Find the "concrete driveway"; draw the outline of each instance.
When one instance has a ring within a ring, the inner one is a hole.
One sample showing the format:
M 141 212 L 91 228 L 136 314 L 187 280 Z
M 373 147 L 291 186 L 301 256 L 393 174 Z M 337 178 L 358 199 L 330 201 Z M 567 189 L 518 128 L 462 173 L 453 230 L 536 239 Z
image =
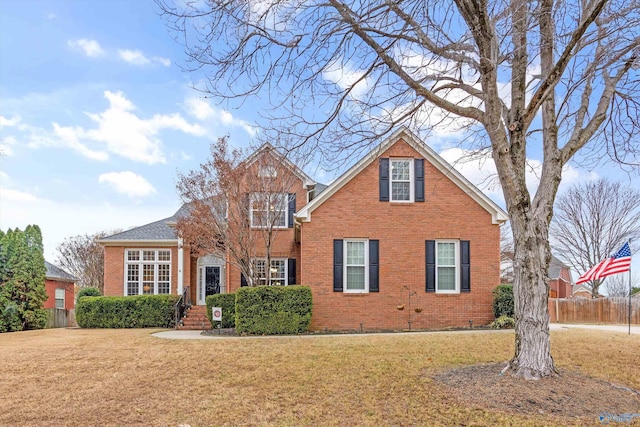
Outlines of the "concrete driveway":
M 554 323 L 550 323 L 550 330 L 563 330 L 576 328 L 583 329 L 591 329 L 607 331 L 614 332 L 619 332 L 627 334 L 629 331 L 629 326 L 627 325 L 594 324 L 574 324 Z M 640 326 L 635 325 L 631 325 L 631 334 L 636 334 L 640 335 Z

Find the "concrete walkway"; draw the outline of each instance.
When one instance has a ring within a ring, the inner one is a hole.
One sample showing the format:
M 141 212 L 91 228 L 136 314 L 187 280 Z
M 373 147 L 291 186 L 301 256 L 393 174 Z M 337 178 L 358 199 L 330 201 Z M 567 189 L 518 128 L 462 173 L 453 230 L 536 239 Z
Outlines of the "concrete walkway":
M 418 335 L 440 333 L 487 333 L 496 332 L 500 333 L 513 332 L 511 330 L 474 329 L 476 330 L 438 331 L 404 332 L 368 333 L 342 334 L 318 334 L 298 335 L 248 336 L 239 338 L 246 339 L 275 339 L 298 338 L 333 337 L 355 336 L 384 335 L 399 335 L 416 334 Z M 240 337 L 225 335 L 204 335 L 199 331 L 185 330 L 187 331 L 172 330 L 159 332 L 153 334 L 156 338 L 171 339 L 194 340 L 201 339 L 223 339 L 238 338 Z M 628 334 L 628 325 L 608 325 L 586 324 L 568 324 L 550 323 L 550 331 L 561 331 L 575 328 L 582 329 L 591 329 L 622 333 Z M 640 326 L 631 325 L 631 334 L 640 335 Z

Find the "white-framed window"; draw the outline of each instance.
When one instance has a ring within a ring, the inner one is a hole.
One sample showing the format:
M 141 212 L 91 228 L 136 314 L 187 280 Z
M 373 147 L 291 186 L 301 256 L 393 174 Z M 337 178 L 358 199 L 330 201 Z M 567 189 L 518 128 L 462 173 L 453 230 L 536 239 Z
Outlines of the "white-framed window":
M 390 201 L 395 202 L 414 202 L 414 164 L 413 159 L 390 159 L 390 177 L 389 181 L 390 189 Z
M 276 167 L 271 165 L 263 165 L 259 167 L 258 176 L 262 178 L 274 178 L 278 175 Z
M 60 309 L 65 309 L 65 289 L 63 288 L 56 288 L 55 291 L 55 308 Z
M 252 193 L 251 196 L 250 206 L 251 226 L 255 228 L 288 228 L 287 218 L 288 198 L 288 193 Z
M 171 292 L 171 249 L 126 249 L 125 254 L 125 295 L 145 295 L 168 294 Z
M 459 240 L 437 240 L 436 243 L 436 292 L 441 293 L 460 293 L 460 277 Z
M 349 239 L 344 241 L 344 287 L 343 292 L 348 293 L 365 293 L 369 292 L 369 284 L 368 269 L 369 261 L 368 240 L 364 239 Z
M 272 259 L 269 267 L 267 267 L 267 259 L 254 259 L 254 266 L 259 281 L 258 285 L 288 285 L 288 276 L 287 259 Z

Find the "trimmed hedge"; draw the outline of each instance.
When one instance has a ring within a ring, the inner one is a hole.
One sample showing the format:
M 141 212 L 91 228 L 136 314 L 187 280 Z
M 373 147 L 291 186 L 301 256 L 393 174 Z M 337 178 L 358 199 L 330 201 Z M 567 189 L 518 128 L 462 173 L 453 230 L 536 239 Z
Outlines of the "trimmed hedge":
M 236 295 L 233 293 L 226 293 L 224 294 L 218 294 L 207 296 L 206 298 L 207 316 L 213 328 L 235 328 L 235 320 L 236 314 L 235 307 Z M 222 307 L 222 321 L 212 321 L 212 307 Z
M 98 288 L 94 287 L 84 287 L 86 288 L 81 288 L 77 295 L 78 299 L 82 297 L 89 296 L 102 296 L 101 292 Z
M 98 297 L 86 296 L 78 300 L 75 310 L 76 321 L 79 326 L 85 328 L 115 328 L 174 327 L 175 305 L 179 297 L 175 295 L 142 295 L 140 296 Z
M 236 293 L 236 329 L 238 333 L 267 335 L 276 334 L 293 334 L 307 331 L 311 320 L 312 310 L 312 296 L 310 288 L 305 286 L 261 286 L 257 287 L 242 287 Z
M 514 319 L 514 304 L 513 289 L 512 285 L 502 284 L 493 289 L 493 295 L 494 298 L 493 303 L 493 312 L 495 318 L 499 318 L 502 316 L 506 316 Z

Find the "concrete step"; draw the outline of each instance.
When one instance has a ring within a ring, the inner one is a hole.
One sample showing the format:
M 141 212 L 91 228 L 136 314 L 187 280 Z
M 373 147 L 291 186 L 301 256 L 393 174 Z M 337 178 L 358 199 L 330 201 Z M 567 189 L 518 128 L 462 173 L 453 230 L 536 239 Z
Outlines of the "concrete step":
M 211 324 L 207 316 L 206 306 L 192 306 L 186 313 L 182 320 L 182 325 L 178 325 L 177 330 L 194 330 L 211 329 Z

